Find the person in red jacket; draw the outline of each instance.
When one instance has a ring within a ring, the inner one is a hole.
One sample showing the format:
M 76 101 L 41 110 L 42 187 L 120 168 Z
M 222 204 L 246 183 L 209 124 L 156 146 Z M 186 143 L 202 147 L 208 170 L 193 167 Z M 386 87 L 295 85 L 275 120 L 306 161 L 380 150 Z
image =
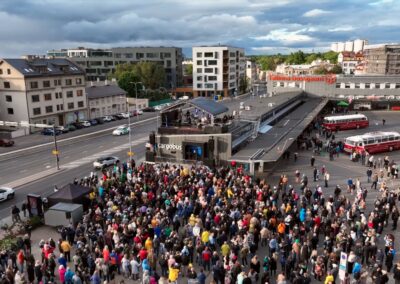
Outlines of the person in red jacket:
M 139 251 L 139 255 L 138 253 L 140 260 L 141 261 L 142 261 L 147 258 L 148 253 L 146 249 L 144 247 Z

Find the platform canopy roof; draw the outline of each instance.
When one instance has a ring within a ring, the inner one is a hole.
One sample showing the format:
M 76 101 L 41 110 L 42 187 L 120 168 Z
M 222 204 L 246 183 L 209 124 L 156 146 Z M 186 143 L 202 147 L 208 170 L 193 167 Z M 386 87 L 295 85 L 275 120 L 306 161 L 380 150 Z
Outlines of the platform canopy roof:
M 168 112 L 181 106 L 187 104 L 199 109 L 213 116 L 216 116 L 223 113 L 228 111 L 229 109 L 224 104 L 216 102 L 213 100 L 202 97 L 198 97 L 188 101 L 180 101 L 162 110 L 161 113 L 163 113 Z

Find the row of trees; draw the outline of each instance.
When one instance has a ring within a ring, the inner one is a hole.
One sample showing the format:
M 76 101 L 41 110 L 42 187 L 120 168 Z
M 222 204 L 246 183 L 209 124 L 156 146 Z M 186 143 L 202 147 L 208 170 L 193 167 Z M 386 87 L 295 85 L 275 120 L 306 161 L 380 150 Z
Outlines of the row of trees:
M 323 53 L 317 52 L 319 53 L 305 53 L 299 50 L 299 51 L 295 52 L 285 55 L 279 53 L 275 55 L 265 55 L 253 56 L 253 60 L 260 65 L 262 70 L 275 70 L 278 65 L 283 63 L 290 64 L 309 64 L 318 59 L 324 60 L 328 60 L 335 65 L 337 63 L 338 53 L 331 51 Z
M 147 98 L 151 101 L 160 100 L 169 98 L 169 96 L 164 88 L 166 80 L 165 70 L 163 66 L 154 62 L 140 62 L 135 64 L 127 63 L 117 65 L 115 72 L 109 75 L 110 79 L 114 78 L 117 80 L 119 87 L 123 89 L 127 92 L 129 97 L 136 97 L 136 91 L 138 98 Z M 132 84 L 132 82 L 141 82 L 141 84 Z

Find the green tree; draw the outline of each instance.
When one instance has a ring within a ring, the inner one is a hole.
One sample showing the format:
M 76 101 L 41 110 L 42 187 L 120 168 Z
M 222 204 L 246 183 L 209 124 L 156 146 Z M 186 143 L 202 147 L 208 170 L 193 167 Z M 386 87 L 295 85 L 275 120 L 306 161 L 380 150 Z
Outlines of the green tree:
M 323 58 L 324 60 L 328 60 L 331 62 L 329 63 L 335 64 L 337 63 L 338 55 L 338 53 L 333 51 L 330 51 L 323 54 Z
M 308 55 L 307 54 L 305 62 L 306 64 L 310 64 L 314 61 L 321 58 L 322 57 L 321 54 L 315 53 L 313 53 Z
M 187 64 L 186 66 L 185 64 L 184 74 L 187 75 L 192 75 L 193 73 L 193 65 L 191 64 Z
M 126 91 L 128 96 L 131 97 L 135 97 L 136 95 L 135 84 L 132 84 L 132 82 L 139 82 L 140 80 L 139 76 L 133 71 L 125 71 L 120 74 L 118 79 L 117 80 L 119 87 Z M 141 88 L 140 84 L 136 84 L 136 87 L 138 91 L 138 95 Z
M 298 52 L 292 53 L 287 57 L 286 62 L 286 63 L 291 64 L 304 64 L 306 60 L 306 56 L 303 51 L 299 50 Z
M 157 89 L 160 87 L 164 87 L 165 85 L 166 74 L 165 73 L 164 67 L 160 64 L 153 62 L 139 62 L 139 63 L 135 65 L 137 74 L 142 82 L 146 88 L 153 89 Z
M 319 67 L 314 70 L 314 74 L 318 75 L 322 75 L 327 74 L 330 72 L 325 68 L 327 67 L 321 66 Z
M 244 77 L 241 77 L 239 83 L 239 94 L 243 94 L 246 93 L 247 89 L 249 84 L 248 79 L 245 75 Z
M 343 71 L 341 66 L 339 65 L 335 65 L 331 68 L 330 73 L 337 74 L 341 74 Z

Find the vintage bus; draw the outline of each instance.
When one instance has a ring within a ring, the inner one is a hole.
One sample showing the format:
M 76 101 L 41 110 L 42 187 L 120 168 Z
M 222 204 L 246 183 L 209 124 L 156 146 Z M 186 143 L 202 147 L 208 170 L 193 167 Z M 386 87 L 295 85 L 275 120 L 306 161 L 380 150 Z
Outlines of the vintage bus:
M 354 151 L 361 152 L 364 150 L 369 153 L 376 153 L 383 152 L 392 151 L 400 149 L 400 134 L 397 132 L 382 132 L 375 132 L 367 133 L 362 135 L 352 136 L 345 139 L 344 150 L 349 153 L 351 153 Z
M 353 114 L 351 115 L 332 116 L 326 117 L 324 118 L 323 125 L 324 128 L 332 131 L 341 130 L 355 129 L 364 128 L 369 126 L 369 122 L 367 117 L 365 115 L 361 114 Z

